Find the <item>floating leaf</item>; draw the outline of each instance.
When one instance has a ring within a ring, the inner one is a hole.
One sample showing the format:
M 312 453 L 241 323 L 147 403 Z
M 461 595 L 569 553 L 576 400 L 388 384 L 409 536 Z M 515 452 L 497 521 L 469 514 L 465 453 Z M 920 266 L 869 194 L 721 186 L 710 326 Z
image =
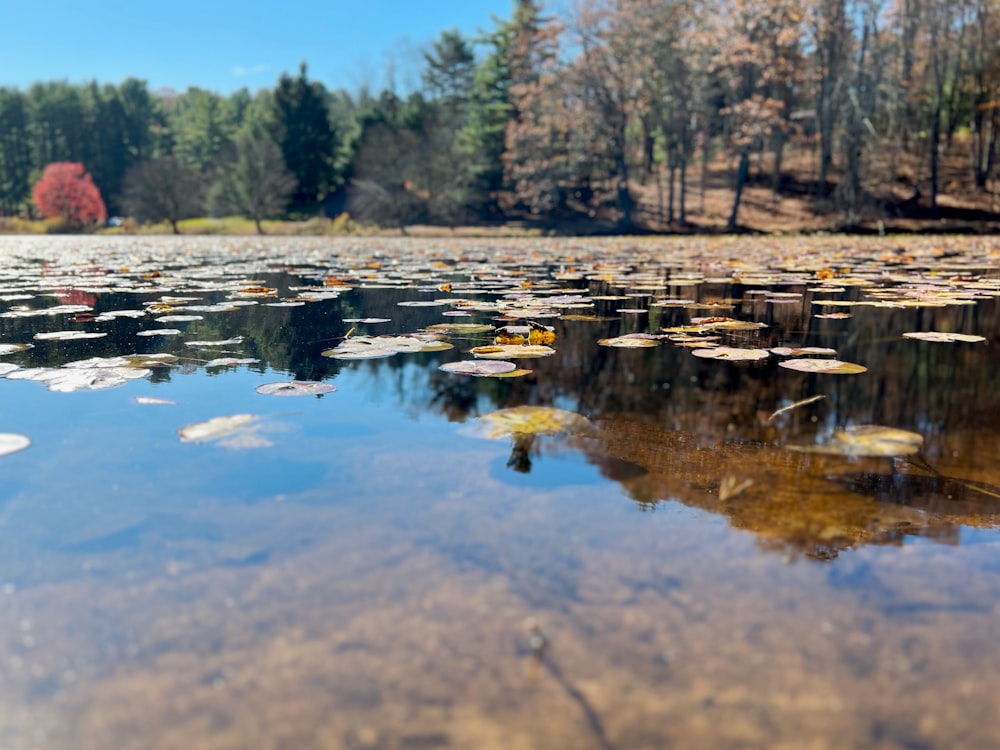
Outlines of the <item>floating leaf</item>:
M 822 355 L 836 355 L 836 349 L 817 347 L 800 347 L 796 348 L 790 347 L 774 347 L 769 350 L 773 353 L 782 356 Z
M 976 343 L 986 341 L 985 337 L 976 335 L 930 331 L 931 332 L 914 332 L 902 333 L 903 337 L 924 341 L 948 343 L 959 342 Z
M 459 334 L 470 334 L 490 332 L 494 330 L 494 326 L 486 324 L 470 323 L 440 323 L 427 326 L 426 330 L 444 333 Z
M 263 286 L 251 286 L 238 290 L 234 295 L 253 297 L 276 297 L 279 291 L 275 288 L 271 288 Z
M 531 370 L 518 368 L 517 369 L 504 372 L 491 374 L 483 377 L 504 378 L 509 378 L 522 377 L 530 374 L 534 371 Z
M 157 317 L 155 320 L 162 323 L 171 322 L 188 322 L 202 320 L 204 316 L 197 315 L 180 314 L 176 315 L 168 315 Z
M 0 344 L 0 356 L 2 356 L 18 352 L 33 348 L 33 344 Z
M 702 358 L 717 359 L 733 361 L 754 361 L 766 359 L 770 356 L 770 352 L 765 349 L 759 349 L 728 347 L 703 348 L 696 349 L 692 353 L 696 356 Z
M 654 338 L 650 338 L 630 336 L 626 335 L 617 337 L 600 339 L 597 343 L 602 346 L 618 348 L 651 348 L 659 345 L 659 341 Z
M 0 456 L 8 455 L 24 449 L 31 445 L 31 440 L 26 436 L 20 434 L 10 433 L 0 433 Z
M 187 346 L 203 346 L 210 347 L 239 344 L 244 341 L 244 336 L 237 336 L 228 339 L 207 341 L 209 340 L 189 341 L 185 342 Z
M 383 358 L 393 356 L 399 352 L 395 349 L 377 345 L 371 342 L 354 339 L 349 339 L 332 349 L 324 350 L 320 356 L 343 360 L 353 360 Z
M 257 393 L 276 396 L 317 396 L 336 391 L 336 386 L 325 382 L 307 381 L 289 381 L 264 384 L 255 389 Z
M 477 357 L 492 359 L 504 359 L 539 358 L 553 355 L 556 351 L 550 347 L 542 345 L 495 345 L 472 348 L 471 353 Z
M 53 332 L 37 333 L 32 337 L 37 340 L 74 340 L 100 338 L 107 336 L 107 333 L 74 331 L 55 331 Z
M 896 428 L 877 425 L 862 425 L 835 432 L 831 442 L 802 446 L 789 444 L 788 449 L 803 452 L 860 457 L 901 457 L 918 453 L 923 445 L 923 438 L 920 434 Z
M 536 435 L 586 431 L 590 426 L 589 420 L 577 413 L 549 407 L 537 406 L 520 406 L 492 412 L 478 419 L 476 425 L 476 432 L 490 439 L 498 439 L 514 435 Z
M 446 363 L 440 366 L 440 370 L 454 374 L 461 374 L 477 376 L 491 376 L 509 372 L 517 369 L 515 363 L 497 360 L 461 360 L 454 362 Z
M 247 364 L 254 364 L 260 362 L 260 360 L 256 358 L 243 358 L 226 357 L 222 358 L 216 358 L 208 361 L 205 365 L 206 368 L 221 367 L 226 367 L 237 366 Z
M 857 364 L 829 359 L 797 358 L 778 362 L 781 367 L 802 372 L 830 374 L 858 374 L 866 372 L 867 368 Z
M 157 329 L 140 331 L 135 334 L 138 336 L 144 337 L 161 336 L 172 336 L 181 334 L 182 332 L 177 329 L 166 328 L 164 329 Z
M 134 403 L 142 405 L 176 405 L 177 402 L 172 400 L 155 397 L 143 396 L 137 396 L 132 399 Z

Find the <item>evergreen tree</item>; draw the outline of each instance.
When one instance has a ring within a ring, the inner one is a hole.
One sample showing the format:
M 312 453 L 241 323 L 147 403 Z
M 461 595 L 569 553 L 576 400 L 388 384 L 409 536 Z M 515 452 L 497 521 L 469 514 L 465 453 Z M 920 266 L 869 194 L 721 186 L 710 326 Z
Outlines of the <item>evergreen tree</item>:
M 280 147 L 287 167 L 295 177 L 297 186 L 292 196 L 291 207 L 298 210 L 307 209 L 322 199 L 339 184 L 339 176 L 336 170 L 336 163 L 339 141 L 332 127 L 326 105 L 326 91 L 322 84 L 308 81 L 306 64 L 302 62 L 297 78 L 283 73 L 273 94 L 273 139 Z
M 466 119 L 457 136 L 457 148 L 465 164 L 470 192 L 474 201 L 487 213 L 496 213 L 498 209 L 496 197 L 504 186 L 502 157 L 506 127 L 515 111 L 510 101 L 511 70 L 510 59 L 512 24 L 501 22 L 496 30 L 483 40 L 492 48 L 475 70 L 471 86 Z
M 32 167 L 29 134 L 29 119 L 24 95 L 14 89 L 0 88 L 0 214 L 11 215 L 17 213 L 27 200 L 30 188 L 29 179 Z

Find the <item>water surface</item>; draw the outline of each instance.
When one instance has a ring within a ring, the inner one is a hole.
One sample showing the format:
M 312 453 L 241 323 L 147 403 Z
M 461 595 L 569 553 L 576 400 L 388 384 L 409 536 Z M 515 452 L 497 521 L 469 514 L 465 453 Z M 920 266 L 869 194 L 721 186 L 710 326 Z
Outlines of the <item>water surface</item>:
M 980 239 L 830 239 L 808 240 L 484 240 L 31 238 L 0 243 L 0 344 L 33 344 L 0 357 L 12 372 L 0 380 L 0 432 L 27 436 L 31 447 L 0 457 L 0 748 L 334 748 L 991 747 L 1000 743 L 996 722 L 1000 647 L 992 636 L 1000 602 L 1000 466 L 997 243 Z M 411 334 L 448 321 L 506 326 L 529 319 L 553 329 L 552 356 L 515 362 L 532 373 L 518 378 L 470 377 L 438 369 L 493 341 L 494 332 L 443 334 L 453 348 L 355 362 L 322 356 L 346 337 Z M 751 363 L 705 359 L 666 337 L 648 349 L 601 347 L 597 341 L 629 333 L 661 334 L 699 318 L 730 318 L 766 327 L 693 333 L 736 348 L 823 347 L 868 371 L 843 375 L 790 371 L 779 353 Z M 177 357 L 115 387 L 56 393 L 24 371 L 139 353 Z M 530 405 L 559 408 L 587 419 L 587 429 L 485 440 L 478 420 L 502 409 Z M 810 452 L 865 424 L 919 434 L 920 453 L 899 458 Z M 255 416 L 245 429 L 203 442 L 183 441 L 179 429 L 237 413 Z M 280 398 L 255 392 L 264 383 L 324 382 L 337 387 L 326 395 Z M 933 331 L 983 336 L 982 343 L 920 341 L 902 334 Z M 35 339 L 36 334 L 68 330 L 108 335 L 78 340 Z M 207 367 L 223 356 L 255 362 Z M 199 320 L 158 321 L 165 315 L 198 315 Z M 814 395 L 825 397 L 771 416 Z M 137 335 L 169 327 L 176 335 Z

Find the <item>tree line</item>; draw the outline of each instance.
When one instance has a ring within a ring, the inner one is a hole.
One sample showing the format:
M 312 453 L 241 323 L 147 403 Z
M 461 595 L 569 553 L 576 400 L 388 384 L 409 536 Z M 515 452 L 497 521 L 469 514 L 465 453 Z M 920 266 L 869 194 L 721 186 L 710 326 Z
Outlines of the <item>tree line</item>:
M 261 219 L 347 213 L 362 220 L 403 227 L 416 222 L 456 224 L 530 217 L 541 221 L 605 215 L 625 231 L 642 225 L 641 188 L 654 181 L 661 186 L 661 218 L 667 224 L 686 224 L 692 175 L 703 186 L 712 156 L 724 152 L 733 166 L 730 226 L 737 226 L 741 197 L 753 168 L 779 192 L 790 143 L 810 151 L 814 167 L 808 189 L 815 212 L 837 214 L 848 224 L 866 211 L 895 202 L 921 202 L 933 216 L 942 191 L 942 154 L 957 143 L 968 150 L 967 186 L 984 191 L 992 186 L 1000 119 L 1000 0 L 583 0 L 561 15 L 548 13 L 537 0 L 516 0 L 511 14 L 474 38 L 446 30 L 422 52 L 421 86 L 411 92 L 332 89 L 309 78 L 306 64 L 255 94 L 243 88 L 226 96 L 194 86 L 183 92 L 151 91 L 144 80 L 130 78 L 119 84 L 39 82 L 26 89 L 0 88 L 0 216 L 32 212 L 31 189 L 50 163 L 83 163 L 112 214 L 172 223 L 205 212 Z

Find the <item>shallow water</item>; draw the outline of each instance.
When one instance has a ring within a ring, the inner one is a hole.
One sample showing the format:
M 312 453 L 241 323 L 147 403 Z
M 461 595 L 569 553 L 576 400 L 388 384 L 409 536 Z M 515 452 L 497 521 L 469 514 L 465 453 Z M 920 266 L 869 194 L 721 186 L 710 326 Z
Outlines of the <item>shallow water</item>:
M 0 748 L 659 748 L 666 747 L 911 748 L 996 747 L 1000 648 L 992 632 L 1000 608 L 999 245 L 992 239 L 830 239 L 433 241 L 429 240 L 8 238 L 0 242 L 0 343 L 35 346 L 0 356 L 0 366 L 59 368 L 89 358 L 166 352 L 179 358 L 114 388 L 55 393 L 35 379 L 0 378 L 0 432 L 28 436 L 31 447 L 0 457 Z M 346 336 L 409 334 L 446 321 L 505 325 L 498 310 L 469 310 L 506 299 L 516 312 L 529 301 L 509 296 L 590 298 L 573 307 L 531 306 L 529 318 L 554 329 L 553 356 L 516 362 L 533 373 L 513 379 L 454 375 L 437 368 L 493 340 L 493 333 L 447 335 L 454 348 L 354 362 L 321 356 Z M 703 359 L 666 338 L 642 350 L 598 346 L 599 338 L 651 332 L 710 316 L 766 323 L 757 331 L 718 331 L 721 343 L 744 348 L 826 346 L 867 372 L 841 375 L 786 370 L 779 354 L 753 363 Z M 522 405 L 554 406 L 586 417 L 589 427 L 557 434 L 486 439 L 474 427 L 487 413 Z M 809 452 L 859 424 L 917 432 L 924 440 L 919 455 L 893 458 Z M 243 428 L 204 442 L 182 441 L 178 431 L 188 425 L 239 413 L 256 417 Z M 336 392 L 279 399 L 254 391 L 263 384 L 295 380 L 329 382 Z M 926 342 L 901 336 L 930 331 L 981 335 L 985 342 Z M 63 330 L 107 333 L 100 338 L 52 342 L 35 334 Z M 253 364 L 205 367 L 219 357 L 257 359 Z M 142 311 L 141 317 L 90 318 L 116 309 Z M 156 322 L 157 315 L 201 315 L 200 321 Z M 39 314 L 56 305 L 78 305 L 77 312 Z M 239 292 L 254 287 L 274 288 L 276 297 Z M 825 397 L 772 416 L 778 410 L 819 394 Z M 178 335 L 136 336 L 171 326 Z M 184 311 L 236 300 L 241 306 Z M 815 318 L 835 310 L 851 318 Z

